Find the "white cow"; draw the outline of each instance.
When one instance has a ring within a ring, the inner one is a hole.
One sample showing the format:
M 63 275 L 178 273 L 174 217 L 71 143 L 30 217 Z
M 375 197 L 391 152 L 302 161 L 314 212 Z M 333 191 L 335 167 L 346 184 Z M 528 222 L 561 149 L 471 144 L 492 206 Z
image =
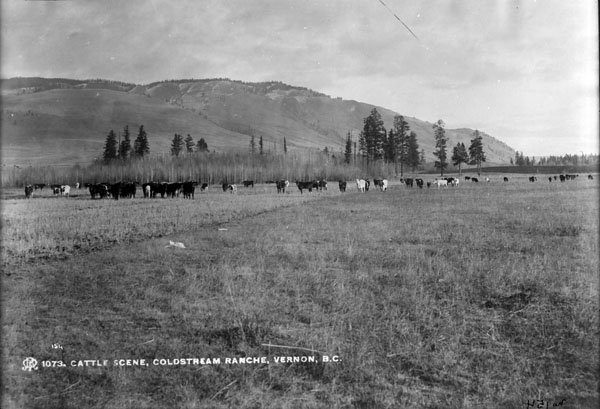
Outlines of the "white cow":
M 361 192 L 365 192 L 366 182 L 365 180 L 361 179 L 356 179 L 357 187 L 358 191 Z
M 233 184 L 231 185 L 230 186 L 230 193 L 237 193 L 237 185 Z
M 70 193 L 70 186 L 68 185 L 62 185 L 60 188 L 61 194 L 62 196 L 66 196 L 68 197 Z
M 448 185 L 448 184 L 447 180 L 441 179 L 436 179 L 434 182 L 437 186 L 439 188 L 443 186 L 443 187 L 447 187 Z
M 388 180 L 387 179 L 383 179 L 381 189 L 382 191 L 386 191 L 387 189 L 388 184 Z
M 452 185 L 454 186 L 458 186 L 459 184 L 459 180 L 458 178 L 454 178 L 452 181 Z

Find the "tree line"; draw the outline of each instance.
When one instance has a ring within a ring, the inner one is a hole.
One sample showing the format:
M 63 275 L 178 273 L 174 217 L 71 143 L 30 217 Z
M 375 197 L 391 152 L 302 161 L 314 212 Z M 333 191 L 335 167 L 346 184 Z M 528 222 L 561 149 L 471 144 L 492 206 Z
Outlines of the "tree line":
M 363 119 L 363 128 L 358 138 L 359 152 L 367 162 L 382 160 L 387 163 L 393 163 L 397 172 L 399 164 L 401 177 L 403 174 L 405 165 L 411 168 L 413 172 L 421 164 L 425 163 L 424 150 L 419 150 L 416 132 L 410 130 L 408 122 L 400 114 L 394 117 L 393 127 L 387 132 L 378 110 L 374 107 L 367 118 Z M 459 142 L 453 149 L 451 159 L 454 165 L 459 167 L 459 174 L 461 170 L 461 164 L 472 164 L 477 165 L 477 171 L 479 175 L 482 163 L 486 161 L 485 153 L 483 149 L 483 138 L 479 131 L 475 130 L 468 151 L 464 143 Z M 448 165 L 448 149 L 444 123 L 441 119 L 432 125 L 435 141 L 435 150 L 433 154 L 437 159 L 434 164 L 442 176 Z M 352 142 L 350 133 L 348 133 L 344 152 L 346 163 L 350 163 L 352 155 Z

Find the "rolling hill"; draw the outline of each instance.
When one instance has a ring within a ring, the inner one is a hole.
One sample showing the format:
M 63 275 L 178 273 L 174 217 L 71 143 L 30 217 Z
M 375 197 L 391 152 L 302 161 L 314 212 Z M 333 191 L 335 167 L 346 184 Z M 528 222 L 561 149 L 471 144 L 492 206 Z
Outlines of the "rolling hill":
M 348 131 L 356 138 L 363 126 L 363 119 L 368 116 L 374 106 L 366 103 L 335 98 L 304 88 L 287 85 L 279 82 L 251 83 L 221 79 L 164 81 L 146 85 L 139 85 L 112 81 L 29 78 L 2 79 L 2 165 L 18 165 L 47 164 L 62 165 L 85 164 L 102 155 L 105 138 L 110 130 L 120 132 L 127 124 L 134 140 L 141 123 L 147 131 L 152 155 L 168 154 L 173 134 L 191 135 L 196 141 L 204 137 L 211 151 L 248 150 L 251 135 L 263 137 L 265 150 L 281 151 L 285 136 L 288 149 L 329 149 L 337 152 L 342 151 Z M 508 164 L 515 151 L 499 140 L 483 133 L 484 148 L 489 164 Z M 433 161 L 434 142 L 432 124 L 415 118 L 405 117 L 411 128 L 417 133 L 419 146 L 424 149 L 426 161 Z M 469 145 L 473 129 L 446 129 L 449 151 L 458 141 Z M 387 129 L 392 127 L 393 117 L 399 113 L 377 106 Z

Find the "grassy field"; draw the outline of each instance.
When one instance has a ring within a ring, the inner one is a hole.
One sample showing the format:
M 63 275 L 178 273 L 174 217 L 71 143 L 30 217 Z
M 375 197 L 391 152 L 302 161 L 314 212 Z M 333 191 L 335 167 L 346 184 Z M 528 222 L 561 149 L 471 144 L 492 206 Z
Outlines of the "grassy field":
M 542 401 L 568 408 L 598 408 L 598 266 L 598 181 L 578 180 L 568 183 L 531 183 L 510 174 L 511 182 L 463 183 L 459 188 L 411 190 L 393 184 L 388 192 L 339 193 L 336 186 L 326 193 L 300 196 L 298 192 L 278 196 L 267 185 L 235 195 L 214 192 L 192 201 L 174 200 L 91 201 L 85 197 L 20 199 L 21 191 L 3 192 L 3 351 L 2 408 L 63 408 L 397 408 L 524 408 Z M 40 363 L 37 371 L 23 371 L 23 359 L 33 357 Z M 116 366 L 114 360 L 145 359 L 148 365 Z M 107 360 L 108 366 L 77 366 L 80 360 Z M 211 359 L 211 363 L 167 364 L 186 358 Z M 257 363 L 228 363 L 226 359 L 257 357 Z M 170 240 L 185 243 L 186 249 L 166 247 Z M 43 367 L 46 361 L 64 363 L 66 367 Z M 277 362 L 278 356 L 301 362 Z

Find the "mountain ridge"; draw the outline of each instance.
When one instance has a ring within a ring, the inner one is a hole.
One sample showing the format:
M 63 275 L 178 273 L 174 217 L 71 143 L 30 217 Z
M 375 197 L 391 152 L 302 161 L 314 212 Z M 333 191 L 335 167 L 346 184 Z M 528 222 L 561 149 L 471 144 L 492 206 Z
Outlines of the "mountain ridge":
M 2 120 L 3 164 L 61 164 L 86 163 L 101 155 L 106 135 L 112 129 L 119 133 L 128 124 L 133 140 L 142 124 L 148 133 L 151 154 L 168 154 L 173 133 L 191 134 L 195 141 L 204 138 L 211 150 L 248 150 L 251 135 L 264 138 L 265 150 L 282 151 L 284 137 L 289 149 L 327 149 L 342 152 L 348 131 L 356 141 L 365 119 L 374 107 L 378 110 L 388 130 L 392 127 L 393 117 L 400 114 L 390 109 L 352 100 L 331 97 L 320 92 L 275 81 L 252 83 L 224 78 L 156 81 L 145 85 L 98 79 L 89 80 L 31 77 L 0 80 L 2 95 Z M 427 162 L 433 161 L 434 142 L 432 123 L 404 115 L 405 119 L 417 134 L 420 149 L 424 149 Z M 515 151 L 503 142 L 480 130 L 484 140 L 484 148 L 490 164 L 508 164 Z M 474 130 L 468 128 L 446 129 L 449 157 L 456 142 L 463 142 L 468 146 Z

